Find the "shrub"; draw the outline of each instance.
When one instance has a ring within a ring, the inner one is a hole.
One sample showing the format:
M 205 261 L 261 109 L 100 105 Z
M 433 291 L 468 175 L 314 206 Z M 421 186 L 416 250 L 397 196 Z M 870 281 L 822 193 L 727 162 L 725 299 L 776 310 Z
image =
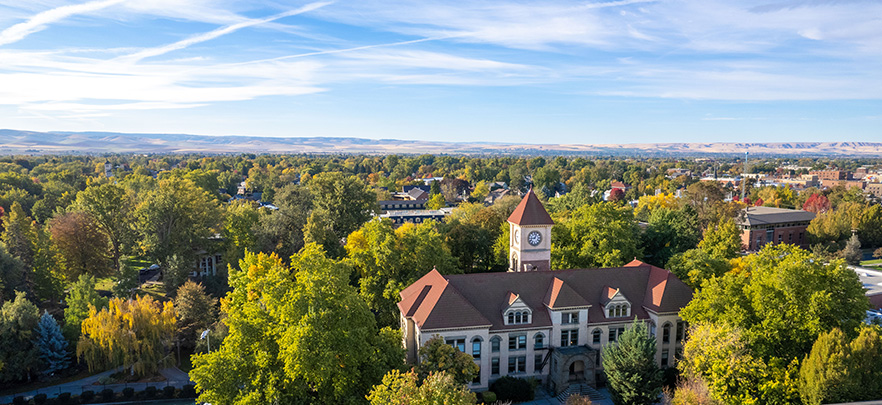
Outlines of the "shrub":
M 101 391 L 101 400 L 104 402 L 109 402 L 113 400 L 114 398 L 114 393 L 112 389 L 105 389 Z
M 45 394 L 38 394 L 33 397 L 34 404 L 37 405 L 42 405 L 47 403 L 47 395 Z
M 154 398 L 156 395 L 157 391 L 156 387 L 152 386 L 148 386 L 144 391 L 144 394 L 146 398 Z
M 88 390 L 81 392 L 80 398 L 80 402 L 82 403 L 86 403 L 91 401 L 94 399 L 95 395 L 94 391 Z
M 198 395 L 196 395 L 195 386 L 191 384 L 187 384 L 189 385 L 186 385 L 182 388 L 180 396 L 183 398 L 194 398 Z
M 569 396 L 566 401 L 565 405 L 591 405 L 592 401 L 588 397 L 584 397 L 578 394 L 574 394 Z
M 24 397 L 20 396 L 16 396 L 13 400 L 13 405 L 25 405 L 26 403 Z
M 534 392 L 529 382 L 525 380 L 509 376 L 504 376 L 494 382 L 490 388 L 496 394 L 499 401 L 515 401 L 515 402 L 532 400 L 534 397 Z
M 497 400 L 497 395 L 492 391 L 486 391 L 481 394 L 482 397 L 482 401 L 487 404 L 491 404 L 496 402 Z
M 163 394 L 165 398 L 173 398 L 175 397 L 176 389 L 174 386 L 167 386 L 163 388 Z
M 63 392 L 65 393 L 60 393 L 57 398 L 57 403 L 61 405 L 66 405 L 72 403 L 71 398 L 71 393 L 67 392 Z
M 135 392 L 134 388 L 130 387 L 126 387 L 122 392 L 124 398 L 129 399 L 133 397 Z

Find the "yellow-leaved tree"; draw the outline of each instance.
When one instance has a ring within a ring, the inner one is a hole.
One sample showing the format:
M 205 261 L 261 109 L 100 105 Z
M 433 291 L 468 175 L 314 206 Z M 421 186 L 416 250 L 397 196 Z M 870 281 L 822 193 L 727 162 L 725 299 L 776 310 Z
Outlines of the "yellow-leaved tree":
M 172 363 L 172 345 L 176 329 L 176 319 L 173 302 L 161 303 L 148 296 L 141 296 L 134 299 L 112 298 L 107 307 L 99 311 L 90 304 L 89 315 L 82 323 L 82 333 L 77 346 L 77 356 L 86 362 L 90 371 L 104 370 L 120 366 L 130 369 L 132 374 L 144 376 L 153 374 L 163 367 Z

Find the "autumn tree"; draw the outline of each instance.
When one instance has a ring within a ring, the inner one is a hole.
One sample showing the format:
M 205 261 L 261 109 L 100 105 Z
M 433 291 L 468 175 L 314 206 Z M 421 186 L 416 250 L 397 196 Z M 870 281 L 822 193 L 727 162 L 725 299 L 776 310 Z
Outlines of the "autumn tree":
M 736 257 L 742 248 L 742 235 L 741 231 L 733 219 L 727 219 L 719 222 L 710 224 L 705 230 L 702 238 L 698 245 L 699 248 L 704 250 L 713 256 L 724 259 L 731 259 Z
M 570 213 L 555 218 L 556 223 L 552 230 L 553 239 L 552 258 L 552 268 L 557 269 L 611 267 L 623 265 L 642 254 L 639 247 L 639 230 L 630 207 L 623 207 L 607 201 L 597 204 L 584 206 Z
M 829 201 L 825 195 L 818 193 L 814 193 L 808 198 L 802 206 L 802 209 L 809 212 L 818 213 L 824 213 L 830 210 L 831 206 Z
M 97 222 L 90 214 L 82 211 L 73 211 L 61 215 L 52 219 L 49 224 L 49 228 L 52 240 L 57 248 L 62 265 L 61 270 L 70 281 L 84 274 L 99 276 L 107 276 L 114 273 L 112 260 L 108 253 L 109 242 L 106 235 L 102 233 Z
M 187 280 L 177 291 L 174 303 L 176 316 L 178 320 L 177 325 L 180 336 L 187 345 L 194 344 L 199 333 L 204 330 L 214 323 L 216 318 L 215 299 L 210 297 L 205 291 L 205 289 L 201 284 Z
M 82 322 L 82 334 L 77 345 L 77 357 L 86 362 L 90 371 L 105 370 L 120 366 L 131 370 L 132 375 L 149 376 L 173 362 L 172 345 L 176 328 L 175 311 L 172 301 L 161 303 L 146 295 L 131 299 L 112 298 L 106 308 L 99 310 L 93 306 L 89 306 L 89 317 Z
M 830 403 L 849 402 L 850 398 L 849 391 L 853 388 L 848 369 L 848 339 L 839 328 L 820 334 L 810 353 L 802 364 L 799 381 L 801 398 L 806 405 L 819 405 L 823 403 Z
M 466 384 L 473 380 L 479 371 L 479 366 L 475 364 L 473 356 L 463 352 L 449 344 L 446 344 L 443 338 L 439 336 L 435 336 L 424 343 L 420 348 L 419 353 L 420 359 L 418 368 L 418 372 L 421 377 L 425 378 L 433 373 L 444 372 L 451 376 L 454 381 L 460 384 Z
M 256 239 L 254 228 L 258 226 L 260 215 L 259 211 L 253 206 L 253 203 L 246 201 L 234 201 L 225 205 L 223 209 L 224 213 L 223 218 L 223 233 L 224 241 L 227 246 L 226 254 L 224 258 L 227 263 L 236 263 L 244 256 L 246 248 L 253 250 L 256 243 Z
M 718 183 L 707 181 L 701 181 L 687 186 L 684 198 L 685 204 L 692 206 L 696 211 L 702 227 L 715 220 L 713 207 L 724 199 L 725 196 L 722 189 Z
M 442 208 L 447 205 L 445 198 L 442 194 L 432 194 L 429 199 L 426 205 L 426 208 L 432 210 L 437 210 Z M 434 185 L 439 182 L 433 182 Z
M 221 347 L 208 354 L 194 355 L 191 375 L 201 393 L 199 401 L 234 404 L 263 403 L 292 403 L 305 400 L 320 403 L 349 403 L 362 401 L 372 386 L 378 383 L 386 372 L 403 364 L 403 352 L 400 333 L 389 329 L 378 330 L 372 314 L 355 289 L 349 285 L 350 269 L 346 264 L 327 258 L 319 246 L 311 243 L 291 259 L 291 267 L 286 266 L 276 255 L 247 253 L 238 268 L 231 271 L 230 281 L 233 291 L 223 300 L 222 309 L 229 332 Z
M 451 405 L 471 405 L 476 403 L 476 395 L 469 390 L 464 384 L 458 382 L 448 373 L 441 372 L 429 374 L 420 385 L 418 375 L 413 371 L 402 373 L 397 370 L 392 370 L 383 377 L 382 383 L 374 386 L 367 398 L 371 405 L 436 405 L 440 404 Z

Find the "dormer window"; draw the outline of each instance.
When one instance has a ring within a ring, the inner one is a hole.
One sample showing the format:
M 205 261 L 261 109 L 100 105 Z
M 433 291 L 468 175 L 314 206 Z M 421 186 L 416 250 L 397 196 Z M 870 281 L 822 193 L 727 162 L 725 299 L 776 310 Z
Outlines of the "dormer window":
M 530 324 L 530 316 L 531 314 L 529 310 L 509 310 L 506 317 L 508 325 L 525 324 Z
M 613 304 L 608 307 L 608 317 L 612 318 L 613 317 L 626 317 L 630 316 L 630 305 L 626 303 L 622 304 Z
M 577 324 L 579 321 L 579 313 L 577 312 L 571 312 L 567 313 L 563 313 L 562 315 L 562 319 L 561 323 L 564 324 Z
M 503 318 L 505 325 L 510 325 L 531 324 L 531 310 L 516 293 L 509 292 L 506 298 L 506 302 L 503 308 Z

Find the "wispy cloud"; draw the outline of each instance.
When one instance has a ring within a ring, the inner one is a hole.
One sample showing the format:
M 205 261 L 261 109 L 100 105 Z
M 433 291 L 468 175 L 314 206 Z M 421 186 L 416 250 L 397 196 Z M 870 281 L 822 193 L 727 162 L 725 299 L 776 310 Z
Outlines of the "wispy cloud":
M 42 30 L 48 25 L 75 15 L 88 13 L 96 11 L 122 3 L 124 0 L 100 0 L 80 4 L 63 6 L 51 9 L 40 13 L 32 17 L 26 21 L 12 26 L 0 32 L 0 46 L 10 44 L 20 40 L 35 32 Z
M 212 40 L 245 28 L 267 23 L 283 18 L 292 16 L 312 11 L 333 3 L 331 2 L 315 2 L 297 9 L 277 14 L 266 18 L 258 19 L 251 19 L 241 22 L 223 27 L 209 32 L 193 36 L 186 39 L 162 46 L 147 49 L 128 55 L 118 58 L 120 61 L 132 63 L 151 57 L 162 55 L 169 52 L 186 48 L 192 45 Z

